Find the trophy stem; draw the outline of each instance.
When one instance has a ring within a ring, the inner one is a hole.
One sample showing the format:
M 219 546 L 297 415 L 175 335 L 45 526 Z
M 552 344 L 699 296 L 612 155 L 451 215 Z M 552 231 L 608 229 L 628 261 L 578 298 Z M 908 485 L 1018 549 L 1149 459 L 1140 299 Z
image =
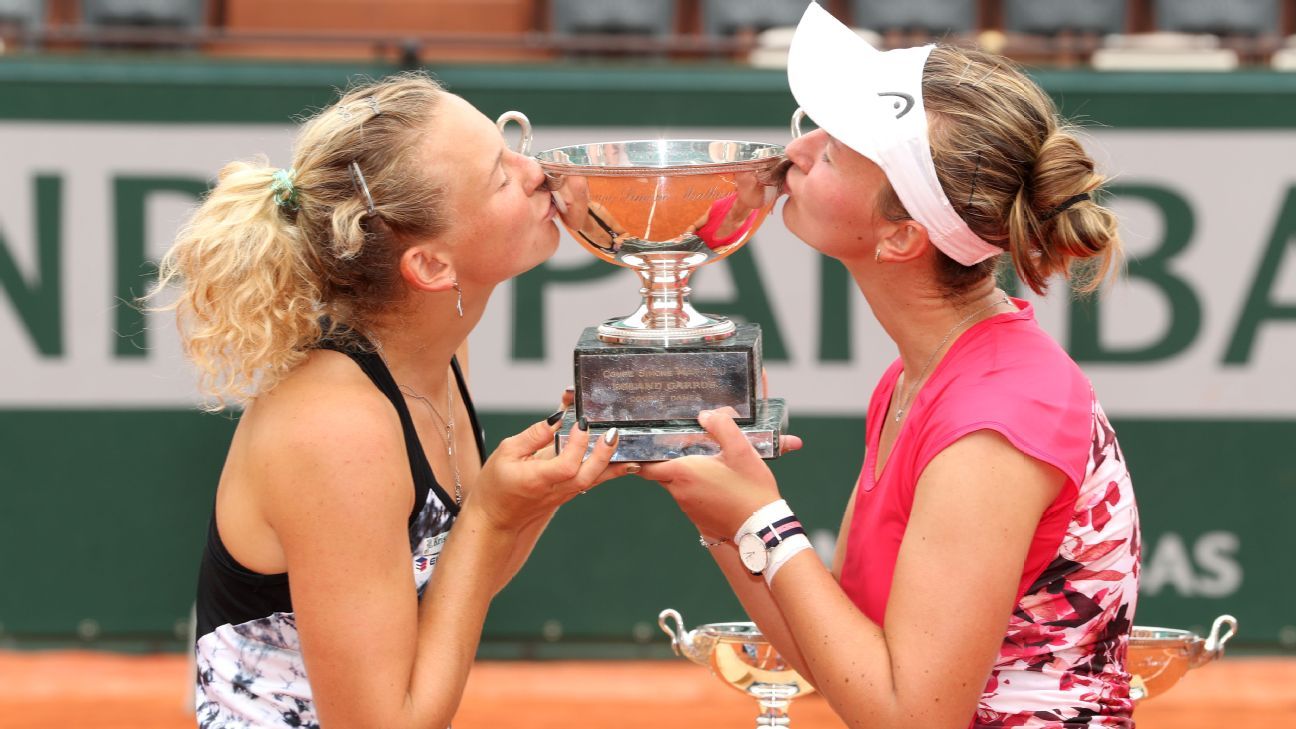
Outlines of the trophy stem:
M 790 719 L 788 711 L 791 698 L 799 691 L 795 685 L 782 685 L 755 683 L 748 690 L 758 699 L 762 712 L 758 715 L 756 725 L 757 729 L 763 729 L 769 727 L 790 727 Z
M 662 346 L 722 340 L 732 336 L 737 329 L 732 321 L 724 317 L 701 314 L 694 309 L 689 301 L 691 290 L 688 282 L 696 267 L 704 258 L 695 253 L 673 251 L 669 252 L 638 253 L 633 256 L 636 273 L 641 277 L 643 302 L 635 313 L 625 319 L 608 321 L 599 327 L 598 339 L 611 343 Z

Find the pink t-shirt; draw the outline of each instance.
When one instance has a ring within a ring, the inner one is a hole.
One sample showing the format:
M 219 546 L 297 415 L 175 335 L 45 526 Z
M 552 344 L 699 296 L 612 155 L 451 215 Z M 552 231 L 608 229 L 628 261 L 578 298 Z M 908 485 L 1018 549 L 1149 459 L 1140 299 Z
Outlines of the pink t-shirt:
M 903 363 L 898 360 L 889 368 L 873 393 L 868 412 L 866 457 L 858 485 L 841 577 L 842 589 L 869 618 L 883 627 L 893 574 L 919 477 L 932 458 L 959 438 L 977 430 L 994 430 L 1024 453 L 1054 467 L 1066 476 L 1066 484 L 1041 518 L 1020 575 L 1017 604 L 1000 652 L 971 727 L 1132 727 L 1125 654 L 1136 600 L 1139 547 L 1137 510 L 1123 455 L 1086 377 L 1060 346 L 1037 326 L 1030 303 L 1014 299 L 1019 311 L 988 318 L 968 329 L 952 345 L 912 402 L 879 479 L 874 480 L 881 429 Z

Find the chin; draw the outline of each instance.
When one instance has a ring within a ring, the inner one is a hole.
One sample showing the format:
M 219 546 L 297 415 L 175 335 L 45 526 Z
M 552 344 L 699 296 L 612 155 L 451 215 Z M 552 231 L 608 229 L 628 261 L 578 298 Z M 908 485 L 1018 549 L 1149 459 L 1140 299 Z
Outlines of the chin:
M 556 226 L 552 231 L 544 234 L 530 246 L 518 253 L 531 253 L 524 257 L 518 256 L 520 267 L 511 275 L 515 277 L 532 269 L 550 259 L 557 251 L 560 239 Z

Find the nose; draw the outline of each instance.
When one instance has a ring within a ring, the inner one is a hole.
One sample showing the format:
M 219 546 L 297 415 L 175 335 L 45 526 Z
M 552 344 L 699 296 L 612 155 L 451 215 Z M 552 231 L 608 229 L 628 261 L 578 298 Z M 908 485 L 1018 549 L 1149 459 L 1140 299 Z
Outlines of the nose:
M 547 189 L 547 178 L 538 161 L 532 157 L 510 152 L 518 166 L 519 179 L 523 181 L 524 189 L 528 195 Z
M 788 159 L 799 171 L 806 172 L 813 165 L 819 150 L 826 141 L 826 134 L 822 129 L 817 129 L 793 140 L 785 146 L 785 154 Z

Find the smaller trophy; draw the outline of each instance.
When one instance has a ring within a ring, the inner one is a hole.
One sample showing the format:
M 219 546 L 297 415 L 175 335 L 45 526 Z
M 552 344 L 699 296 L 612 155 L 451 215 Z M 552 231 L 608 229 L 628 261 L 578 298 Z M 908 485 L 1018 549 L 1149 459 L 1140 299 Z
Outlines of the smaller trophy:
M 815 688 L 786 663 L 753 623 L 743 622 L 705 624 L 691 631 L 685 631 L 681 615 L 673 609 L 665 609 L 659 615 L 658 624 L 670 638 L 674 652 L 697 664 L 710 667 L 713 674 L 730 686 L 756 698 L 762 710 L 756 721 L 756 728 L 789 726 L 788 706 L 793 698 L 811 693 Z
M 1232 615 L 1220 615 L 1214 622 L 1208 637 L 1204 639 L 1190 631 L 1155 627 L 1133 626 L 1126 659 L 1127 670 L 1131 674 L 1130 697 L 1136 701 L 1146 700 L 1160 695 L 1174 685 L 1188 670 L 1199 667 L 1222 656 L 1225 644 L 1237 631 L 1237 621 Z

